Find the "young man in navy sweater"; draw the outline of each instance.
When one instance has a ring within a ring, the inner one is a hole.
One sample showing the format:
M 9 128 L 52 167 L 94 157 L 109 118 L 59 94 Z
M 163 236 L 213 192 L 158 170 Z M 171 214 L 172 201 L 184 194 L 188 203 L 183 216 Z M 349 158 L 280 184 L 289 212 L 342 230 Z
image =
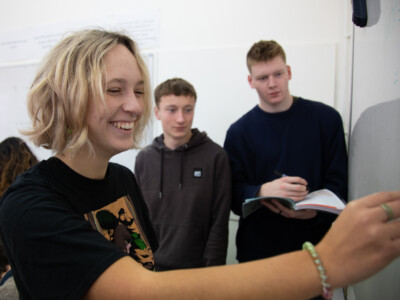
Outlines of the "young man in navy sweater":
M 260 103 L 231 125 L 227 133 L 224 147 L 228 154 L 231 164 L 233 184 L 233 211 L 240 216 L 242 203 L 248 198 L 262 196 L 274 196 L 289 197 L 296 201 L 304 199 L 308 193 L 320 189 L 327 188 L 345 200 L 347 196 L 347 167 L 348 163 L 345 139 L 341 116 L 336 110 L 324 104 L 293 96 L 289 93 L 289 81 L 292 77 L 291 68 L 286 63 L 286 56 L 282 47 L 274 41 L 260 41 L 252 46 L 247 55 L 248 79 L 251 88 L 256 89 Z M 268 257 L 299 249 L 306 240 L 318 243 L 336 218 L 332 215 L 312 210 L 293 211 L 286 208 L 275 201 L 263 203 L 264 207 L 245 219 L 240 219 L 237 237 L 237 259 L 242 262 Z

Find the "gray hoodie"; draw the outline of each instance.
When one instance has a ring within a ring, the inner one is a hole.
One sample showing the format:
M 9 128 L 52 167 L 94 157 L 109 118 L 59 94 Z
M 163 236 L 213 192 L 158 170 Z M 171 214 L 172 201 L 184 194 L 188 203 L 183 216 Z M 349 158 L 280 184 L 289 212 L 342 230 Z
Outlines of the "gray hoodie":
M 141 151 L 136 158 L 135 169 L 135 175 L 149 209 L 150 217 L 159 243 L 159 247 L 155 254 L 156 269 L 161 270 L 189 268 L 225 264 L 228 240 L 228 225 L 231 202 L 231 177 L 229 161 L 224 149 L 212 141 L 205 132 L 200 132 L 196 129 L 192 129 L 192 137 L 188 143 L 174 150 L 169 149 L 165 146 L 163 134 L 154 139 L 153 143 Z

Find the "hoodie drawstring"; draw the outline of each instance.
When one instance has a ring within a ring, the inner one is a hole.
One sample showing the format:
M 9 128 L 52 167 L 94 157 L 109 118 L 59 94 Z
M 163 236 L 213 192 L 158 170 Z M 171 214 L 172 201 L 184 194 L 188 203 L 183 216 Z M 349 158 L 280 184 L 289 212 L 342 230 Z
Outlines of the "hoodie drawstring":
M 159 199 L 162 199 L 163 193 L 163 165 L 164 155 L 164 151 L 161 147 L 160 152 L 161 150 L 161 155 L 160 172 L 160 184 Z
M 182 148 L 181 151 L 181 161 L 180 172 L 179 189 L 180 190 L 182 189 L 183 181 L 183 173 L 184 157 L 184 150 L 188 147 L 186 143 Z
M 182 190 L 183 184 L 184 164 L 184 153 L 188 146 L 187 144 L 186 144 L 182 146 L 181 153 L 180 167 L 179 184 L 178 186 L 179 190 Z M 159 199 L 162 199 L 163 195 L 163 170 L 164 152 L 164 148 L 160 147 L 160 157 L 161 161 L 160 166 L 160 182 Z

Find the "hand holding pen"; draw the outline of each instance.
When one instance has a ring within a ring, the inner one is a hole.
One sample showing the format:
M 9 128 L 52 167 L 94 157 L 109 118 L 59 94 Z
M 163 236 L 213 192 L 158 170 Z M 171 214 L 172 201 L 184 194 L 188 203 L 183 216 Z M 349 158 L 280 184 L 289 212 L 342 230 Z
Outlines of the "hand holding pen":
M 268 196 L 287 197 L 292 199 L 295 201 L 299 201 L 304 199 L 308 193 L 307 185 L 308 185 L 307 181 L 301 177 L 295 176 L 288 176 L 277 171 L 275 172 L 279 174 L 280 178 L 269 182 L 264 183 L 261 187 L 257 195 L 258 196 Z
M 258 196 L 268 196 L 287 197 L 292 199 L 295 201 L 299 201 L 304 199 L 308 193 L 308 184 L 306 180 L 300 177 L 294 176 L 288 176 L 285 174 L 276 171 L 273 173 L 278 174 L 279 178 L 272 181 L 266 183 L 262 185 L 258 193 Z M 312 218 L 316 216 L 316 210 L 306 210 L 296 211 L 286 208 L 277 201 L 273 200 L 271 201 L 261 201 L 262 204 L 273 212 L 287 218 L 304 219 L 308 219 Z
M 289 176 L 284 173 L 280 173 L 279 171 L 275 170 L 274 169 L 274 173 L 280 177 L 282 178 L 283 177 Z M 306 186 L 307 191 L 309 191 L 308 188 L 308 183 Z M 294 183 L 297 184 L 301 184 L 299 183 Z

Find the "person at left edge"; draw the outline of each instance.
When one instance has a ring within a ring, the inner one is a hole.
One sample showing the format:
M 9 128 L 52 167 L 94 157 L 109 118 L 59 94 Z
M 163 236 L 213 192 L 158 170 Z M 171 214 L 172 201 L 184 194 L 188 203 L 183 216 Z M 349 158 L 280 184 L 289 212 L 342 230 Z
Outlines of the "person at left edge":
M 0 144 L 0 198 L 11 184 L 15 181 L 16 177 L 23 173 L 38 163 L 38 159 L 26 143 L 21 138 L 14 136 L 10 136 L 2 141 Z M 0 268 L 1 272 L 0 279 L 0 300 L 8 300 L 19 299 L 18 291 L 13 277 L 11 268 L 1 238 L 0 239 Z
M 160 246 L 155 253 L 155 264 L 158 271 L 218 265 L 226 264 L 226 259 L 228 240 L 228 225 L 231 201 L 231 188 L 229 160 L 223 148 L 211 140 L 206 133 L 192 127 L 197 96 L 195 89 L 189 82 L 181 78 L 171 78 L 158 85 L 154 92 L 155 102 L 155 115 L 161 122 L 164 133 L 155 138 L 152 144 L 143 149 L 137 156 L 135 166 L 135 175 L 149 209 L 150 217 Z

